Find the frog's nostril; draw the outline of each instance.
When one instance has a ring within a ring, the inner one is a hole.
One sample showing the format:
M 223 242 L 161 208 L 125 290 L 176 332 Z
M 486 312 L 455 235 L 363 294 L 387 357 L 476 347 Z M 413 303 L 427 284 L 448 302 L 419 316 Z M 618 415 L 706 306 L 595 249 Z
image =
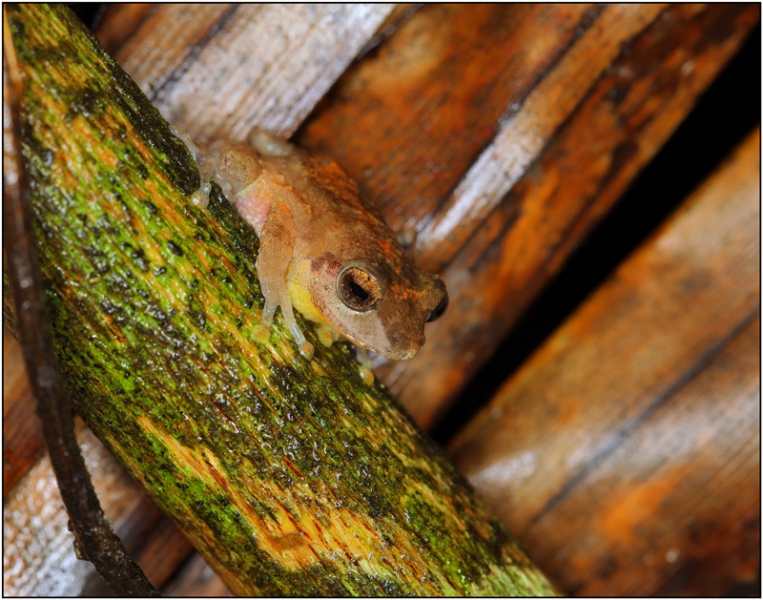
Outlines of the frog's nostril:
M 434 321 L 440 317 L 444 313 L 447 308 L 448 304 L 448 296 L 446 291 L 444 295 L 440 302 L 434 310 L 430 312 L 429 316 L 427 317 L 426 322 L 430 322 Z

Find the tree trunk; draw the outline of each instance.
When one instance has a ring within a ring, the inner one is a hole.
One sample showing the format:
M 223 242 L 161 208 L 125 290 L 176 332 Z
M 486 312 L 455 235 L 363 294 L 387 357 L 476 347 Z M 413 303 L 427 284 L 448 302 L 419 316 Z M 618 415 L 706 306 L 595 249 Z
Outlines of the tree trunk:
M 7 9 L 24 82 L 22 143 L 34 202 L 32 206 L 56 349 L 74 404 L 87 423 L 178 524 L 235 593 L 278 595 L 469 595 L 552 594 L 552 587 L 434 445 L 418 430 L 379 384 L 365 384 L 346 345 L 321 346 L 309 323 L 299 321 L 317 350 L 312 362 L 302 359 L 279 316 L 268 344 L 255 342 L 252 333 L 263 305 L 255 270 L 257 237 L 220 195 L 214 195 L 207 211 L 193 206 L 186 197 L 199 185 L 194 160 L 136 86 L 62 7 L 26 4 Z

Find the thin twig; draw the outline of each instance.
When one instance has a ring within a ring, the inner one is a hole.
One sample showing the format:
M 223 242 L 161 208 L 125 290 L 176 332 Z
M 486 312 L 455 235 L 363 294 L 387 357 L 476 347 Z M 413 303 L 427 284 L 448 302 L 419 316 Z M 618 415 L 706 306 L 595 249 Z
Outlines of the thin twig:
M 57 361 L 53 352 L 49 320 L 46 309 L 38 256 L 34 241 L 20 143 L 20 114 L 21 80 L 5 13 L 3 17 L 4 58 L 3 89 L 3 218 L 4 248 L 7 254 L 8 273 L 16 311 L 16 330 L 21 344 L 32 389 L 37 402 L 36 410 L 41 420 L 44 437 L 80 555 L 90 561 L 116 594 L 134 596 L 159 596 L 140 568 L 128 555 L 104 514 L 89 476 L 74 433 L 71 405 L 64 389 Z

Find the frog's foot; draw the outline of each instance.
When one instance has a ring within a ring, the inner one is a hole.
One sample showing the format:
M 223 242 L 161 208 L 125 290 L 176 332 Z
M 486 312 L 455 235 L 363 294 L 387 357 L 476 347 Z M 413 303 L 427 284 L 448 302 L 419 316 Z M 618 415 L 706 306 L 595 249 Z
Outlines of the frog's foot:
M 197 145 L 195 144 L 189 134 L 185 132 L 177 126 L 171 123 L 170 128 L 170 132 L 175 136 L 179 138 L 188 148 L 191 153 L 196 160 L 201 154 L 201 152 Z
M 356 352 L 356 359 L 359 363 L 358 370 L 360 377 L 365 384 L 370 386 L 374 384 L 375 378 L 373 371 L 372 372 L 373 365 L 367 349 L 355 346 Z
M 257 342 L 264 344 L 268 343 L 270 338 L 270 328 L 264 326 L 261 322 L 253 327 L 252 333 L 253 339 Z
M 307 341 L 296 321 L 291 303 L 289 297 L 278 297 L 274 300 L 272 295 L 266 295 L 266 301 L 263 310 L 260 323 L 253 329 L 252 333 L 255 340 L 262 343 L 269 342 L 272 323 L 274 319 L 276 308 L 280 305 L 282 310 L 282 314 L 286 325 L 298 346 L 300 352 L 306 359 L 311 360 L 314 354 L 314 348 L 312 344 Z
M 331 347 L 335 341 L 339 340 L 339 334 L 332 328 L 327 325 L 319 324 L 316 331 L 319 341 L 326 347 Z
M 191 153 L 198 166 L 200 178 L 200 187 L 189 197 L 192 203 L 205 209 L 209 204 L 209 196 L 211 189 L 211 184 L 210 180 L 214 172 L 214 159 L 210 156 L 204 153 L 193 141 L 189 134 L 188 134 L 175 125 L 170 125 L 170 131 L 183 142 Z
M 251 147 L 255 149 L 261 156 L 268 157 L 287 156 L 297 152 L 297 148 L 285 139 L 274 135 L 259 127 L 254 127 L 248 135 L 248 141 Z
M 200 188 L 191 194 L 190 199 L 192 203 L 202 208 L 207 208 L 209 204 L 210 198 L 209 194 L 211 190 L 211 186 L 210 182 L 202 182 Z
M 375 378 L 374 374 L 371 369 L 366 366 L 361 364 L 358 369 L 359 374 L 364 384 L 371 386 L 374 384 Z
M 359 346 L 355 346 L 356 353 L 355 355 L 356 359 L 360 364 L 368 369 L 372 369 L 373 365 L 372 361 L 368 353 L 368 350 Z
M 307 360 L 311 360 L 314 354 L 314 348 L 312 344 L 307 341 L 303 333 L 297 323 L 294 314 L 292 305 L 287 295 L 286 301 L 281 304 L 282 314 L 286 325 L 298 346 L 300 352 Z

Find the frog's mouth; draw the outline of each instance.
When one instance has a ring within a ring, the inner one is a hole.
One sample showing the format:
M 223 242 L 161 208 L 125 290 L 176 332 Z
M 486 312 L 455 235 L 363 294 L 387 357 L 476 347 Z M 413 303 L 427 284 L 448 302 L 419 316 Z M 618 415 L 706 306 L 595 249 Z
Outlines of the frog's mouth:
M 386 324 L 378 311 L 369 311 L 365 313 L 354 313 L 345 307 L 331 310 L 329 325 L 343 337 L 358 347 L 371 351 L 387 359 L 399 361 L 412 359 L 417 353 L 424 341 L 423 324 L 420 332 L 406 331 L 406 326 L 400 323 Z M 338 327 L 338 322 L 344 326 Z
M 367 324 L 373 327 L 373 331 L 367 331 L 365 336 L 357 336 L 364 338 L 352 342 L 357 345 L 372 351 L 387 359 L 399 361 L 412 359 L 418 352 L 424 342 L 423 323 L 413 331 L 410 324 L 398 323 L 400 322 L 385 324 L 383 318 L 377 318 Z

